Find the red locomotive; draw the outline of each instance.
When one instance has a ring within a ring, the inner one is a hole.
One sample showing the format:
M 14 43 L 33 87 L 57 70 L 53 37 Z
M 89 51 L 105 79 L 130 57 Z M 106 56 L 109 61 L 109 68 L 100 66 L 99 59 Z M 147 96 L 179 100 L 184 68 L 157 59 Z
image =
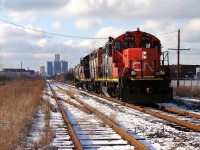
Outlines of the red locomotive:
M 173 91 L 170 85 L 171 79 L 169 75 L 169 66 L 168 53 L 161 52 L 161 45 L 160 40 L 156 37 L 148 33 L 139 30 L 127 33 L 121 35 L 116 38 L 109 37 L 109 39 L 105 46 L 99 48 L 88 55 L 80 59 L 80 64 L 75 67 L 74 76 L 75 74 L 75 86 L 83 88 L 89 91 L 92 91 L 98 93 L 102 93 L 110 97 L 115 97 L 123 101 L 131 103 L 144 104 L 162 102 L 168 102 L 172 100 L 173 95 Z M 167 61 L 167 65 L 163 64 Z

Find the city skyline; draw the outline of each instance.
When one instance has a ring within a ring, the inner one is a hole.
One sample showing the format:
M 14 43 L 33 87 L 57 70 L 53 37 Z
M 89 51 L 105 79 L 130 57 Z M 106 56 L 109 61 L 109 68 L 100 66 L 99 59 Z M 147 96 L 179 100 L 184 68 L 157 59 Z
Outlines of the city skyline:
M 64 73 L 66 73 L 68 70 L 68 61 L 64 60 L 61 60 L 60 58 L 60 54 L 55 54 L 55 60 L 53 61 L 49 61 L 48 59 L 47 64 L 47 65 L 46 69 L 47 67 L 46 71 L 47 69 L 46 73 L 47 71 L 46 76 L 47 76 L 51 77 L 57 74 Z

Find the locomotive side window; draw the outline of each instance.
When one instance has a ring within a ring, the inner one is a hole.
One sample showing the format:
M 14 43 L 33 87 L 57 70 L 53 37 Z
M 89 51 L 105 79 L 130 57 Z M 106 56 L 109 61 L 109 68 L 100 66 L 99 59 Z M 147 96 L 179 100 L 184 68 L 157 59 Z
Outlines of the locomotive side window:
M 140 47 L 145 48 L 151 48 L 151 43 L 150 42 L 142 41 L 140 43 Z
M 160 53 L 161 51 L 161 45 L 159 41 L 153 41 L 153 48 L 157 48 Z
M 83 66 L 84 66 L 84 58 L 81 58 L 80 61 L 80 65 Z
M 122 50 L 122 46 L 121 41 L 117 40 L 114 45 L 115 52 L 118 52 L 116 51 L 121 52 Z

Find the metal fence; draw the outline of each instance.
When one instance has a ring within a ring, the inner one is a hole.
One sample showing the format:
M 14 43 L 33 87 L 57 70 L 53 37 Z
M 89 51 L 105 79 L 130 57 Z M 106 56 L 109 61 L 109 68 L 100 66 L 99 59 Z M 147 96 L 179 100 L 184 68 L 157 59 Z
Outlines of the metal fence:
M 179 86 L 190 87 L 200 87 L 200 80 L 190 80 L 186 79 L 188 80 L 179 80 Z M 175 87 L 177 86 L 177 80 L 172 80 L 171 83 L 172 86 Z

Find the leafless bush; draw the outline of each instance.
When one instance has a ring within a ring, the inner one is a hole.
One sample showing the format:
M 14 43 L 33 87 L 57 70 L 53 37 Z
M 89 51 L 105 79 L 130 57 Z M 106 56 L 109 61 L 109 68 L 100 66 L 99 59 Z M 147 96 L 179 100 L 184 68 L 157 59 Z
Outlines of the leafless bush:
M 190 87 L 184 86 L 180 86 L 178 90 L 177 90 L 175 86 L 174 90 L 176 91 L 176 95 L 183 97 L 191 97 L 200 98 L 200 88 L 197 86 Z
M 109 117 L 109 119 L 113 122 L 117 124 L 116 118 L 117 114 L 115 113 L 111 113 Z
M 71 89 L 66 92 L 69 93 L 73 95 L 78 94 L 78 90 L 76 89 Z
M 0 149 L 8 150 L 13 149 L 18 145 L 20 140 L 26 132 L 27 131 L 32 119 L 36 113 L 37 111 L 37 107 L 40 102 L 42 93 L 42 91 L 45 85 L 45 81 L 42 79 L 28 79 L 24 80 L 20 80 L 14 81 L 10 84 L 4 86 L 0 86 L 0 98 L 1 96 L 0 105 Z

